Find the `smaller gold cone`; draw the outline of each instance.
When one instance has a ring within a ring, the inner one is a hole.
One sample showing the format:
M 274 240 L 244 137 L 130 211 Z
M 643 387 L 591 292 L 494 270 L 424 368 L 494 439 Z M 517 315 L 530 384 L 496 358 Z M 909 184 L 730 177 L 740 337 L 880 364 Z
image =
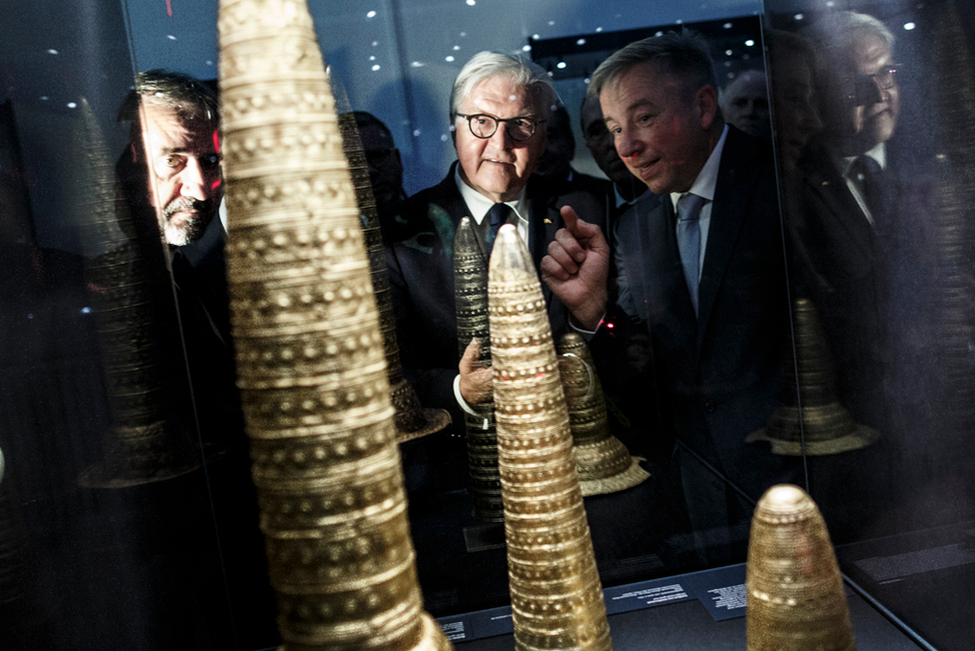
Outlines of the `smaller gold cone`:
M 768 489 L 759 501 L 753 515 L 746 574 L 747 606 L 747 651 L 854 651 L 855 645 L 842 580 L 826 526 L 817 506 L 800 487 L 783 484 Z
M 651 476 L 639 466 L 640 459 L 632 457 L 623 443 L 610 434 L 604 395 L 590 352 L 582 337 L 576 333 L 568 333 L 562 337 L 558 349 L 560 356 L 560 372 L 568 408 L 581 489 L 584 496 L 612 493 L 636 486 Z
M 380 331 L 383 337 L 392 402 L 396 411 L 394 419 L 397 429 L 397 441 L 402 442 L 422 437 L 443 430 L 450 422 L 450 413 L 442 409 L 423 409 L 413 386 L 404 378 L 399 353 L 394 312 L 379 221 L 365 155 L 353 114 L 347 111 L 338 117 L 338 122 L 343 141 L 343 149 L 348 162 L 364 235 L 370 266 L 370 271 L 380 319 Z M 337 81 L 329 73 L 329 81 L 337 97 L 344 96 L 344 92 L 336 92 Z
M 470 218 L 463 217 L 458 226 L 454 243 L 455 301 L 459 352 L 462 356 L 471 339 L 477 337 L 481 344 L 480 362 L 486 366 L 491 364 L 487 286 L 487 267 L 479 237 Z M 474 505 L 474 516 L 486 522 L 503 522 L 503 515 L 493 400 L 478 406 L 479 417 L 464 413 L 470 478 L 470 490 Z
M 489 305 L 496 418 L 515 647 L 520 650 L 577 649 L 591 651 L 611 649 L 608 621 L 574 458 L 569 420 L 543 295 L 531 256 L 512 225 L 503 225 L 497 235 L 489 271 Z
M 796 361 L 798 369 L 798 392 L 795 383 L 789 382 L 789 394 L 768 420 L 767 427 L 747 436 L 745 442 L 768 441 L 774 454 L 794 456 L 803 454 L 814 455 L 827 455 L 868 447 L 880 437 L 877 431 L 856 422 L 851 414 L 838 400 L 833 389 L 834 373 L 827 342 L 816 308 L 809 299 L 797 299 L 793 310 L 796 338 Z

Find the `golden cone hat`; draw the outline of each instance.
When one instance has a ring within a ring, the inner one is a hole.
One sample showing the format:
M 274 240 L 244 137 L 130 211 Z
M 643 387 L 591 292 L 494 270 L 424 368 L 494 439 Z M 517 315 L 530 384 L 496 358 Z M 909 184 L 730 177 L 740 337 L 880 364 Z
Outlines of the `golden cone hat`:
M 766 427 L 746 437 L 746 442 L 765 441 L 770 443 L 773 454 L 795 456 L 803 454 L 826 455 L 859 449 L 871 445 L 880 437 L 877 431 L 856 422 L 851 414 L 839 401 L 833 389 L 834 372 L 826 338 L 815 305 L 809 299 L 798 299 L 794 305 L 793 313 L 796 337 L 796 352 L 798 391 L 794 382 L 790 382 L 787 397 L 770 417 Z
M 581 489 L 584 496 L 607 494 L 631 488 L 645 481 L 650 475 L 639 466 L 639 458 L 631 456 L 625 445 L 610 433 L 604 394 L 589 350 L 581 336 L 576 333 L 566 333 L 559 342 L 560 372 L 568 408 Z
M 481 345 L 480 363 L 486 366 L 491 365 L 491 354 L 487 286 L 487 267 L 480 238 L 471 219 L 465 216 L 459 223 L 454 241 L 455 306 L 459 353 L 461 357 L 472 338 L 477 338 Z M 474 506 L 474 516 L 485 522 L 499 522 L 503 520 L 503 512 L 493 400 L 477 406 L 478 416 L 465 413 L 465 425 L 470 481 L 470 491 Z
M 304 0 L 221 0 L 219 7 L 220 77 L 228 219 L 228 273 L 238 377 L 268 555 L 270 579 L 279 603 L 278 627 L 287 650 L 448 649 L 450 644 L 422 608 L 422 597 L 417 579 L 382 336 L 359 213 L 317 38 Z
M 746 573 L 747 607 L 747 651 L 854 651 L 855 645 L 841 576 L 825 523 L 815 503 L 800 487 L 784 484 L 769 488 L 759 501 L 753 514 Z
M 383 337 L 392 401 L 394 407 L 398 442 L 416 439 L 442 430 L 450 424 L 450 415 L 446 410 L 423 408 L 414 388 L 403 376 L 396 333 L 396 325 L 381 230 L 366 159 L 354 117 L 351 112 L 344 112 L 339 117 L 338 122 L 343 140 L 343 148 L 349 167 L 363 230 L 373 287 L 380 319 L 380 330 Z M 333 90 L 337 88 L 336 80 L 329 76 Z M 336 91 L 336 96 L 344 96 L 344 92 Z
M 489 305 L 495 409 L 515 647 L 522 650 L 577 649 L 611 649 L 609 628 L 576 466 L 569 423 L 556 354 L 539 279 L 528 251 L 513 225 L 503 225 L 497 234 L 489 269 Z

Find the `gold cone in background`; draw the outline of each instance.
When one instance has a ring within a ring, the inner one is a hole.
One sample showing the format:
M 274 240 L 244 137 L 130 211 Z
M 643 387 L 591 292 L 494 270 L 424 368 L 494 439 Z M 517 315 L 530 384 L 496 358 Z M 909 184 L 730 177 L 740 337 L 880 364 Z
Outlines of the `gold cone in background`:
M 115 169 L 109 155 L 105 138 L 87 101 L 83 100 L 81 137 L 85 160 L 74 183 L 84 218 L 82 244 L 85 255 L 85 272 L 104 372 L 112 422 L 105 436 L 102 460 L 81 472 L 79 484 L 93 488 L 125 488 L 173 478 L 200 466 L 188 378 L 185 370 L 171 276 L 167 273 L 164 247 L 153 210 L 150 214 L 151 223 L 137 223 L 124 200 L 119 197 Z
M 455 305 L 459 354 L 463 355 L 469 342 L 476 337 L 481 343 L 480 362 L 486 366 L 491 365 L 491 349 L 488 318 L 487 267 L 479 237 L 471 219 L 465 216 L 459 223 L 454 242 Z M 475 517 L 488 522 L 503 522 L 503 510 L 498 462 L 497 440 L 493 400 L 477 406 L 478 416 L 465 413 L 465 424 L 471 491 Z
M 568 416 L 559 373 L 558 362 L 538 276 L 529 253 L 513 225 L 504 225 L 499 231 L 491 258 L 488 287 L 495 409 L 515 645 L 518 650 L 578 649 L 583 650 L 612 649 L 606 611 L 577 473 Z
M 404 378 L 400 359 L 394 314 L 384 248 L 377 211 L 370 180 L 367 163 L 354 117 L 351 112 L 344 112 L 339 118 L 338 122 L 343 141 L 343 149 L 348 162 L 364 235 L 372 280 L 379 315 L 380 331 L 383 337 L 392 402 L 395 409 L 395 421 L 397 428 L 397 440 L 401 442 L 425 436 L 443 430 L 450 422 L 450 413 L 442 409 L 423 409 L 412 385 Z M 329 78 L 334 90 L 336 86 L 334 78 Z
M 825 523 L 814 501 L 800 487 L 784 484 L 769 488 L 759 501 L 753 514 L 746 570 L 747 609 L 746 622 L 748 651 L 854 651 L 855 644 L 841 576 Z
M 809 299 L 797 299 L 793 311 L 796 353 L 795 357 L 798 371 L 798 392 L 794 382 L 789 382 L 789 395 L 770 417 L 766 428 L 746 436 L 746 442 L 769 441 L 773 454 L 786 455 L 827 455 L 868 447 L 880 437 L 877 431 L 856 422 L 851 414 L 839 401 L 834 390 L 834 371 L 824 331 L 815 305 Z
M 278 599 L 278 626 L 287 650 L 450 649 L 450 644 L 423 608 L 417 579 L 383 345 L 358 210 L 316 35 L 304 0 L 221 0 L 219 7 L 220 79 L 228 217 L 228 275 L 238 375 L 268 556 L 270 578 Z
M 636 486 L 651 476 L 639 466 L 639 458 L 632 457 L 624 444 L 610 434 L 604 394 L 589 350 L 581 336 L 576 333 L 567 333 L 560 339 L 558 350 L 560 357 L 560 373 L 568 409 L 579 480 L 583 496 L 612 493 Z

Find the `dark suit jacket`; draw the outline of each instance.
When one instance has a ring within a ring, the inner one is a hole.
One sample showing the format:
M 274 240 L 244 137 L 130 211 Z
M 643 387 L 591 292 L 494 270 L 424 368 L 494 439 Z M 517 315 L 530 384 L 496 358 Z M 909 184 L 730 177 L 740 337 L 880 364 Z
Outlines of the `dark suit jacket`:
M 463 426 L 463 415 L 453 395 L 452 382 L 458 371 L 459 353 L 456 324 L 453 255 L 453 246 L 456 229 L 462 217 L 471 215 L 455 183 L 453 165 L 445 179 L 437 185 L 419 192 L 408 200 L 404 212 L 412 230 L 409 236 L 387 247 L 387 257 L 393 302 L 397 320 L 397 335 L 405 374 L 415 387 L 423 405 L 451 410 L 455 426 Z M 573 206 L 583 219 L 606 227 L 605 201 L 566 182 L 559 182 L 533 175 L 527 184 L 527 198 L 530 204 L 530 233 L 528 247 L 537 268 L 556 232 L 564 224 L 558 210 L 565 205 Z M 542 287 L 547 303 L 554 336 L 565 332 L 568 315 L 563 305 L 554 298 L 544 283 Z
M 735 481 L 753 493 L 779 465 L 763 444 L 744 444 L 745 436 L 765 425 L 780 396 L 780 378 L 788 331 L 789 313 L 775 175 L 770 155 L 756 140 L 732 127 L 727 137 L 719 169 L 699 290 L 699 316 L 696 320 L 683 274 L 675 233 L 675 215 L 669 196 L 649 198 L 621 216 L 614 233 L 620 267 L 621 303 L 609 313 L 617 328 L 601 328 L 593 342 L 594 354 L 613 340 L 625 341 L 631 319 L 650 341 L 663 425 Z M 628 291 L 631 301 L 623 300 Z

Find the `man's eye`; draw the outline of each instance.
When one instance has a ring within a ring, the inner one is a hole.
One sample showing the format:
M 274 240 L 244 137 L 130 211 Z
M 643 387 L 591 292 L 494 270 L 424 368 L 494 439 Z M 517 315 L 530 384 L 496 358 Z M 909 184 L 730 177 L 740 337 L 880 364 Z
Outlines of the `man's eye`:
M 484 125 L 488 123 L 489 121 L 487 118 L 483 117 L 477 117 L 475 121 L 478 125 Z
M 183 166 L 184 162 L 183 157 L 176 155 L 168 155 L 163 158 L 163 163 L 165 167 L 173 169 L 179 168 Z
M 531 126 L 531 122 L 527 119 L 519 118 L 515 118 L 512 122 L 512 126 L 514 126 L 522 128 L 526 128 Z M 557 132 L 557 129 L 553 129 L 553 131 Z

